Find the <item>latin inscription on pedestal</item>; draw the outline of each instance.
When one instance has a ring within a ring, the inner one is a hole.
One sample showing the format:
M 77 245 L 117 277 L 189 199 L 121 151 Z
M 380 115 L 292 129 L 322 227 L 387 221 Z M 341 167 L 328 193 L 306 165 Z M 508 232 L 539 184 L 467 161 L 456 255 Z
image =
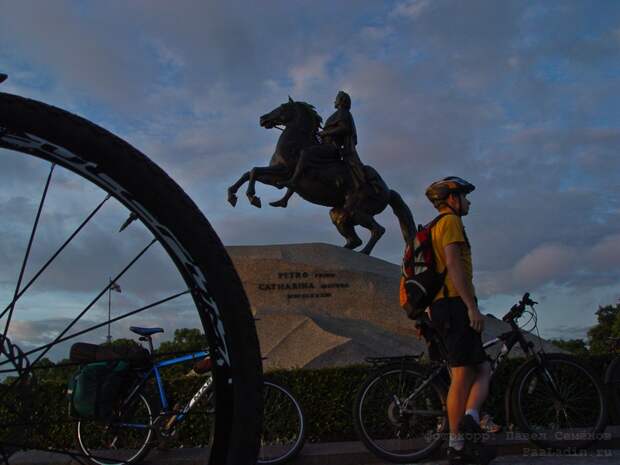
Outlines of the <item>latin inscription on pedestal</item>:
M 259 291 L 268 292 L 276 292 L 285 295 L 287 300 L 298 299 L 310 299 L 331 298 L 340 289 L 346 289 L 350 287 L 350 283 L 339 281 L 337 273 L 317 272 L 304 272 L 292 271 L 290 272 L 278 272 L 276 278 L 271 282 L 259 283 L 257 286 Z

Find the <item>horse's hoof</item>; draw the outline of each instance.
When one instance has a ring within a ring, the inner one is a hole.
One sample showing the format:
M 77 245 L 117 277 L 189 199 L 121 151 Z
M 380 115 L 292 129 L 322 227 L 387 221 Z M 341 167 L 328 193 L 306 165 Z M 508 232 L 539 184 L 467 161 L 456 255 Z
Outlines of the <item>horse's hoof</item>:
M 354 239 L 356 240 L 347 241 L 347 243 L 343 246 L 346 248 L 352 250 L 358 247 L 362 244 L 362 241 L 359 239 Z
M 254 207 L 260 208 L 262 207 L 260 198 L 255 196 L 250 197 L 250 201 L 251 205 L 256 206 Z
M 273 207 L 279 207 L 286 208 L 288 202 L 282 199 L 281 200 L 270 202 L 269 205 Z
M 236 205 L 238 200 L 236 195 L 234 194 L 229 193 L 228 197 L 228 201 L 234 208 Z

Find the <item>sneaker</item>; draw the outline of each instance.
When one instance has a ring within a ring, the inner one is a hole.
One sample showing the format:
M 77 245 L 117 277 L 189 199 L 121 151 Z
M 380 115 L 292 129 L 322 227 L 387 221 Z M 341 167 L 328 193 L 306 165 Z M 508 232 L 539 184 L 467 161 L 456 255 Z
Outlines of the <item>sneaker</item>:
M 478 454 L 474 454 L 469 448 L 465 447 L 458 450 L 453 447 L 448 447 L 446 454 L 448 457 L 448 465 L 462 465 L 477 464 L 479 460 Z
M 477 459 L 468 454 L 464 448 L 460 450 L 455 449 L 452 447 L 448 447 L 447 451 L 448 465 L 464 465 L 474 463 Z
M 462 450 L 457 450 L 449 446 L 447 450 L 448 464 L 451 465 L 488 465 L 497 455 L 497 449 L 493 446 L 465 446 Z
M 462 419 L 459 425 L 459 430 L 463 435 L 465 439 L 466 443 L 473 444 L 480 444 L 482 441 L 484 433 L 480 426 L 474 419 L 471 415 L 466 414 Z
M 492 416 L 486 413 L 481 419 L 480 424 L 481 429 L 485 432 L 489 433 L 494 434 L 501 432 L 502 426 L 495 423 Z

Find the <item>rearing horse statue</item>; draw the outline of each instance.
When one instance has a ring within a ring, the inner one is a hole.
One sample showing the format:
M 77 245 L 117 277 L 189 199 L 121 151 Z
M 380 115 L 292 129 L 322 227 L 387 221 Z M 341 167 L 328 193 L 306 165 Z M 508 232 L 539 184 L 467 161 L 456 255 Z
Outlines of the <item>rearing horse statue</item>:
M 351 171 L 334 150 L 327 149 L 325 156 L 314 159 L 314 164 L 307 168 L 296 184 L 295 191 L 304 199 L 315 204 L 331 207 L 330 216 L 333 223 L 346 241 L 345 248 L 354 249 L 363 244 L 354 227 L 358 225 L 370 230 L 371 235 L 370 239 L 361 252 L 368 255 L 386 230 L 374 220 L 374 216 L 382 212 L 389 205 L 398 219 L 405 243 L 410 243 L 415 235 L 415 223 L 411 211 L 396 191 L 390 190 L 376 170 L 368 165 L 364 166 L 366 179 L 372 180 L 372 187 L 366 187 L 363 194 L 350 211 L 345 210 L 345 199 L 352 186 Z M 255 181 L 280 188 L 283 182 L 291 177 L 302 151 L 312 147 L 315 151 L 320 142 L 317 135 L 322 119 L 311 104 L 294 100 L 289 97 L 289 101 L 260 117 L 260 126 L 270 129 L 281 125 L 285 127 L 279 138 L 268 167 L 255 167 L 243 174 L 237 182 L 228 188 L 228 201 L 235 207 L 237 200 L 236 193 L 243 184 L 249 181 L 246 194 L 251 204 L 260 208 L 261 202 L 255 191 Z

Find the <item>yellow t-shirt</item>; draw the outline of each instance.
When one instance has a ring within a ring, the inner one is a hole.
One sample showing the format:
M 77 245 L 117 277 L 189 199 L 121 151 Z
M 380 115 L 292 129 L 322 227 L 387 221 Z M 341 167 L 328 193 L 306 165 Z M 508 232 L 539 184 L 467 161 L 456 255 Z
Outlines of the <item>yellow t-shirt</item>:
M 462 243 L 460 249 L 466 277 L 471 286 L 473 295 L 475 291 L 473 284 L 473 271 L 471 250 L 465 238 L 464 229 L 461 218 L 453 213 L 448 209 L 442 209 L 439 213 L 448 213 L 439 220 L 432 228 L 432 242 L 436 260 L 437 272 L 443 272 L 446 268 L 445 246 L 454 243 Z M 434 300 L 435 301 L 445 297 L 457 297 L 459 294 L 451 280 L 448 273 L 445 279 L 445 286 L 447 289 L 447 296 L 443 287 L 440 290 Z

